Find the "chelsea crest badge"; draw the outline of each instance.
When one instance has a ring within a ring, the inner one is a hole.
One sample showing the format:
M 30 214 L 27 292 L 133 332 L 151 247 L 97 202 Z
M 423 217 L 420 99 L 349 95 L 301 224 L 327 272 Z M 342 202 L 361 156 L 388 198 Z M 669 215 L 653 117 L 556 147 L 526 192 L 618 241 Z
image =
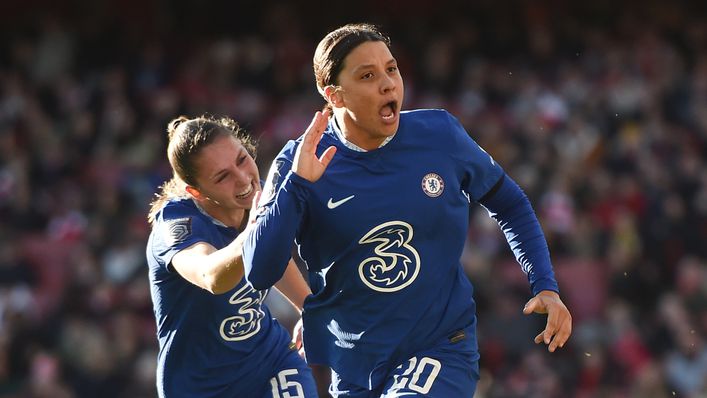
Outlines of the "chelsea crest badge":
M 444 189 L 444 182 L 442 178 L 438 174 L 434 173 L 427 173 L 423 178 L 421 183 L 424 193 L 430 197 L 437 197 L 441 195 Z

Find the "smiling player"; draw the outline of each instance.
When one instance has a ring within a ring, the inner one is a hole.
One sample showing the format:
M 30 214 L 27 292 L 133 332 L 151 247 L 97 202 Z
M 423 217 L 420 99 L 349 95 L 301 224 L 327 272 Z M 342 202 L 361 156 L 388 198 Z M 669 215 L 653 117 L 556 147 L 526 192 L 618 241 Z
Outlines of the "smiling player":
M 170 122 L 168 155 L 174 176 L 162 189 L 149 214 L 152 230 L 147 246 L 150 286 L 157 326 L 159 349 L 157 373 L 157 389 L 160 397 L 234 397 L 303 398 L 317 397 L 315 384 L 308 366 L 290 346 L 290 335 L 272 316 L 263 302 L 268 290 L 256 290 L 245 281 L 241 250 L 250 207 L 260 188 L 259 174 L 254 159 L 255 147 L 232 120 L 203 117 L 192 119 L 181 117 Z M 299 309 L 310 291 L 294 263 L 289 261 L 283 277 L 275 286 Z

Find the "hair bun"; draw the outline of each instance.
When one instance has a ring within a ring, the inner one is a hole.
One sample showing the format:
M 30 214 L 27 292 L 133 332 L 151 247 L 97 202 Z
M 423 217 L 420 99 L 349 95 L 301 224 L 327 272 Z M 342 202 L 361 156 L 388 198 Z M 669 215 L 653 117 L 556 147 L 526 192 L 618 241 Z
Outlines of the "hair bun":
M 168 130 L 168 136 L 170 140 L 174 137 L 180 125 L 191 120 L 184 116 L 183 115 L 176 118 L 169 122 L 167 132 Z

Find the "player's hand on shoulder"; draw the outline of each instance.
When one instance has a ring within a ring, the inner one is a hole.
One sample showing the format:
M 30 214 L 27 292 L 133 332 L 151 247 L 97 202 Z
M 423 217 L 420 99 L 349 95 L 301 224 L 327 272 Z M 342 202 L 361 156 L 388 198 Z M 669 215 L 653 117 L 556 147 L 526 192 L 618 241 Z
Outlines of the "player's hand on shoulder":
M 293 161 L 292 170 L 294 173 L 311 182 L 316 182 L 323 174 L 336 151 L 336 147 L 331 146 L 325 150 L 321 157 L 317 157 L 316 152 L 317 147 L 326 128 L 329 117 L 329 111 L 319 112 L 318 110 L 315 114 L 309 126 L 305 132 L 302 140 L 296 151 Z
M 549 352 L 554 352 L 558 347 L 562 348 L 570 336 L 572 331 L 572 318 L 570 312 L 560 298 L 558 293 L 547 290 L 540 292 L 526 303 L 522 313 L 527 315 L 532 313 L 547 314 L 548 316 L 546 326 L 542 332 L 536 336 L 534 340 L 537 345 L 542 342 L 548 345 Z
M 305 354 L 303 343 L 303 324 L 301 316 L 300 318 L 293 328 L 292 336 L 292 340 L 290 345 L 293 349 L 297 349 L 299 355 L 304 359 L 306 359 Z

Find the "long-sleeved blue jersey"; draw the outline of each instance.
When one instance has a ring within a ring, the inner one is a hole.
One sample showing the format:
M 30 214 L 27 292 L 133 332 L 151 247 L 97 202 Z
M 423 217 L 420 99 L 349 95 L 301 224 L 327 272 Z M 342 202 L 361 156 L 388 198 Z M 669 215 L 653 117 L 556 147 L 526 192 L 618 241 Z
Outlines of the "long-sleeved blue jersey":
M 276 366 L 291 352 L 288 348 L 290 338 L 288 332 L 272 318 L 268 309 L 263 303 L 268 290 L 256 290 L 243 279 L 229 292 L 219 295 L 215 295 L 187 281 L 174 270 L 170 263 L 176 253 L 198 242 L 206 242 L 218 249 L 225 247 L 235 239 L 240 231 L 226 226 L 204 213 L 189 199 L 169 201 L 156 217 L 146 249 L 152 298 L 157 325 L 159 348 L 157 375 L 158 396 L 240 397 L 261 396 L 271 389 L 270 379 Z
M 322 177 L 313 184 L 291 172 L 293 157 L 301 139 L 289 142 L 275 159 L 268 178 L 256 227 L 249 234 L 244 247 L 246 278 L 257 288 L 266 288 L 279 279 L 287 263 L 293 237 L 307 266 L 313 295 L 306 300 L 304 308 L 304 338 L 308 362 L 329 365 L 343 379 L 369 389 L 377 388 L 391 369 L 430 344 L 472 324 L 475 314 L 472 286 L 462 269 L 460 259 L 467 235 L 470 202 L 482 202 L 501 225 L 518 259 L 527 273 L 533 292 L 557 289 L 544 237 L 527 198 L 494 160 L 474 142 L 456 119 L 444 110 L 419 110 L 401 112 L 399 128 L 392 140 L 377 150 L 361 152 L 349 148 L 337 137 L 336 124 L 331 119 L 317 149 L 318 156 L 331 145 L 337 146 L 337 152 Z M 475 346 L 477 337 L 470 336 Z

